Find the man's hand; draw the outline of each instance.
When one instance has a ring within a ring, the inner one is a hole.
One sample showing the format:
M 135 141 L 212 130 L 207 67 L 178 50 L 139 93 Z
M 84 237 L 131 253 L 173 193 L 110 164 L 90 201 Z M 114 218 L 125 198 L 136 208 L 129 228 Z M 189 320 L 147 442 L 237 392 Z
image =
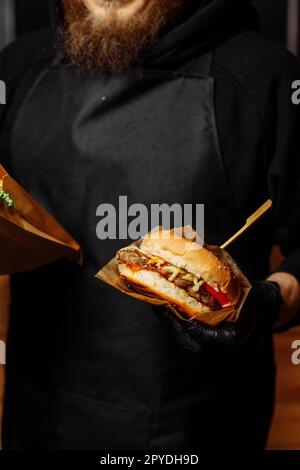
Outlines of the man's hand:
M 300 312 L 300 285 L 298 281 L 295 277 L 288 273 L 282 272 L 276 272 L 269 276 L 268 280 L 275 282 L 279 285 L 281 294 L 283 301 L 276 324 L 274 326 L 275 329 L 282 329 L 293 324 Z
M 160 315 L 167 323 L 168 327 L 170 327 L 176 341 L 181 344 L 184 348 L 197 353 L 204 349 L 207 350 L 236 351 L 242 345 L 256 328 L 267 328 L 271 329 L 278 319 L 283 300 L 280 293 L 279 285 L 274 281 L 255 281 L 239 317 L 236 323 L 225 322 L 217 327 L 208 326 L 195 320 L 189 321 L 182 321 L 175 317 L 173 313 L 166 309 L 162 310 Z

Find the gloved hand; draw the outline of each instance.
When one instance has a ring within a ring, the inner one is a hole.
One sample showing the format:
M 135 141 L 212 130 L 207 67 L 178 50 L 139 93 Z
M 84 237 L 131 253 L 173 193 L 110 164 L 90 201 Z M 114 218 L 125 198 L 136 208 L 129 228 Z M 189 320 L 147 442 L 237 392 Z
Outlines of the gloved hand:
M 257 281 L 252 284 L 252 288 L 241 311 L 238 321 L 235 323 L 225 322 L 215 327 L 204 324 L 196 320 L 185 321 L 177 318 L 172 312 L 165 308 L 161 307 L 154 307 L 154 311 L 161 319 L 167 323 L 167 327 L 170 328 L 175 340 L 179 343 L 186 349 L 196 353 L 204 350 L 237 351 L 241 345 L 245 343 L 254 330 L 258 328 L 267 328 L 271 329 L 276 322 L 278 318 L 280 308 L 283 301 L 280 292 L 278 284 L 272 281 Z

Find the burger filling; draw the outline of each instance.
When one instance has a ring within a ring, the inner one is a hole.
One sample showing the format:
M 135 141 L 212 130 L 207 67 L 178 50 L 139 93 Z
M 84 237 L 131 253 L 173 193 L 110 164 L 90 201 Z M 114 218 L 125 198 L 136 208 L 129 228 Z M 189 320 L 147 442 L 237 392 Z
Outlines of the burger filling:
M 207 284 L 203 279 L 199 279 L 194 275 L 185 270 L 186 269 L 179 268 L 159 257 L 153 257 L 137 248 L 128 249 L 122 250 L 118 253 L 118 262 L 129 266 L 132 271 L 149 270 L 157 272 L 163 277 L 173 283 L 178 287 L 184 290 L 192 297 L 204 305 L 208 306 L 212 310 L 216 311 L 229 304 L 225 294 L 222 294 Z

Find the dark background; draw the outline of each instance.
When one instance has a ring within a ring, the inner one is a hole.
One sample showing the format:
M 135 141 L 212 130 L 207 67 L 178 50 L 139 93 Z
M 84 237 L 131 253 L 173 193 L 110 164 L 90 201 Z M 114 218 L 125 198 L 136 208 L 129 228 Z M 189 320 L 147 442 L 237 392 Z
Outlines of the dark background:
M 275 413 L 268 443 L 268 449 L 277 450 L 300 450 L 300 381 L 299 366 L 295 367 L 291 362 L 290 354 L 292 341 L 300 338 L 300 328 L 289 331 L 283 334 L 274 336 L 275 343 L 277 378 L 277 392 Z M 258 9 L 261 20 L 261 29 L 265 35 L 286 45 L 287 31 L 287 4 L 300 5 L 300 0 L 254 0 L 254 4 Z M 17 36 L 43 27 L 49 24 L 49 15 L 48 0 L 14 0 L 16 4 L 16 22 Z M 8 322 L 9 290 L 9 279 L 0 277 L 0 339 L 5 339 Z M 289 36 L 295 45 L 292 50 L 299 51 L 299 32 L 300 16 L 299 11 L 292 14 L 289 23 Z M 2 410 L 4 365 L 0 365 L 0 422 Z M 13 0 L 0 0 L 0 6 L 7 5 Z M 4 18 L 0 17 L 0 28 L 4 26 Z M 0 31 L 0 43 L 1 41 L 1 29 Z M 253 60 L 249 56 L 249 61 Z
M 287 7 L 287 0 L 254 0 L 253 3 L 258 10 L 260 15 L 262 28 L 263 32 L 272 39 L 276 39 L 284 44 L 286 43 Z M 16 16 L 17 34 L 20 35 L 33 30 L 41 28 L 49 24 L 49 0 L 16 0 Z

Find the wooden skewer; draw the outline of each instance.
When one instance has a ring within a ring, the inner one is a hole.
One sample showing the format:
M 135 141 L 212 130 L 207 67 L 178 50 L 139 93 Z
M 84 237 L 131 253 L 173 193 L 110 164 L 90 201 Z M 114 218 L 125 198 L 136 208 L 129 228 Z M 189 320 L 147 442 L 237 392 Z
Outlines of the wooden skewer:
M 246 223 L 243 227 L 224 243 L 221 247 L 221 249 L 225 249 L 244 233 L 247 230 L 269 210 L 272 206 L 272 200 L 269 199 L 247 219 Z

